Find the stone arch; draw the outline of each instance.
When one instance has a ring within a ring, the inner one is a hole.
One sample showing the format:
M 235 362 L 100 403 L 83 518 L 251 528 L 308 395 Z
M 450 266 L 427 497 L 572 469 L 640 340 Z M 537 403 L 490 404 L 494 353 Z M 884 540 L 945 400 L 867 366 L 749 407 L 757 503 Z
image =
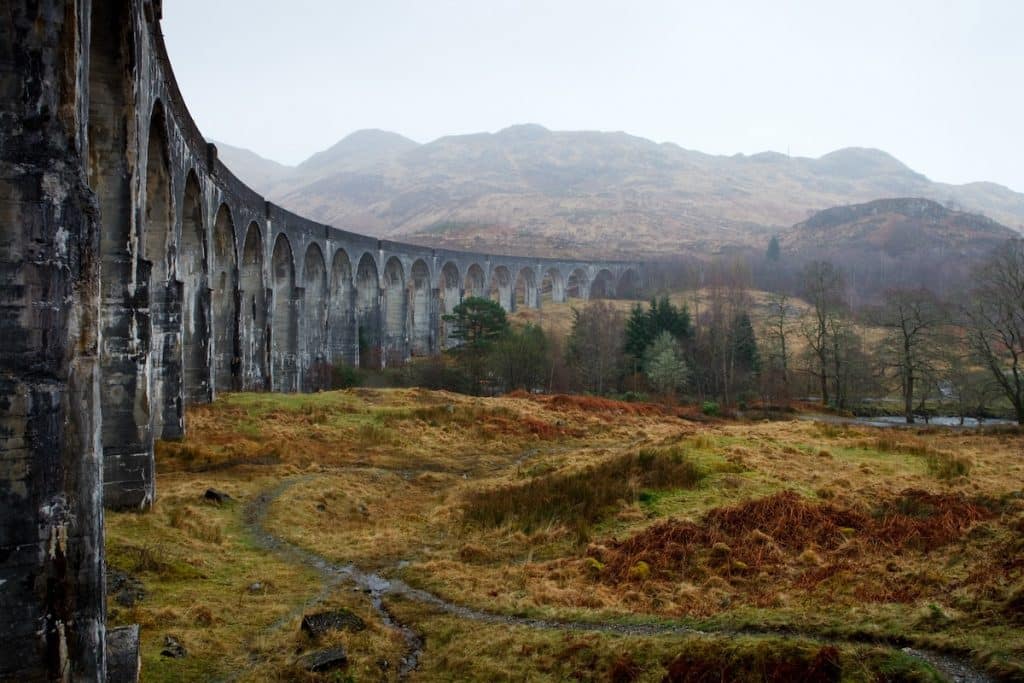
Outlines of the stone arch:
M 275 241 L 271 264 L 272 286 L 271 365 L 272 390 L 283 392 L 292 392 L 298 390 L 298 368 L 297 363 L 298 345 L 297 305 L 295 287 L 295 270 L 292 249 L 289 241 L 285 233 L 279 233 Z
M 478 264 L 472 263 L 467 270 L 464 287 L 467 296 L 476 297 L 486 297 L 488 294 L 486 287 L 486 279 L 484 269 Z
M 382 362 L 381 353 L 381 319 L 380 280 L 376 261 L 370 253 L 363 253 L 357 267 L 355 284 L 358 354 L 359 364 L 365 368 L 379 368 Z
M 519 271 L 516 277 L 513 299 L 513 310 L 517 310 L 519 307 L 530 308 L 537 308 L 539 304 L 538 299 L 537 280 L 536 275 L 533 269 L 529 267 L 523 267 Z
M 430 353 L 433 346 L 431 319 L 431 280 L 429 268 L 423 259 L 417 259 L 413 264 L 410 272 L 409 287 L 409 311 L 410 351 L 412 355 L 422 356 Z
M 638 272 L 632 268 L 626 268 L 620 275 L 616 284 L 615 293 L 618 298 L 627 299 L 636 299 L 640 298 L 642 285 Z
M 210 400 L 209 336 L 208 261 L 201 189 L 196 174 L 191 170 L 187 175 L 182 202 L 182 217 L 178 272 L 178 277 L 183 283 L 182 307 L 184 396 L 187 403 L 202 403 Z
M 451 325 L 445 322 L 443 316 L 452 314 L 455 308 L 461 301 L 461 278 L 456 264 L 449 260 L 442 267 L 439 279 L 440 314 L 439 319 L 439 337 L 442 347 L 446 349 L 454 345 L 454 341 L 451 337 Z M 482 269 L 480 275 L 482 285 Z
M 134 72 L 134 42 L 128 2 L 94 2 L 91 6 L 90 26 L 88 146 L 88 182 L 98 198 L 101 216 L 100 248 L 101 260 L 101 316 L 100 375 L 101 437 L 104 465 L 104 506 L 116 509 L 150 507 L 154 498 L 152 439 L 146 358 L 150 331 L 136 294 L 137 240 L 132 228 L 133 205 L 132 171 L 135 154 L 128 155 L 129 131 L 133 130 L 136 113 L 129 75 Z
M 353 287 L 352 264 L 346 251 L 340 248 L 335 251 L 332 261 L 329 295 L 328 328 L 328 340 L 329 354 L 333 362 L 343 361 L 352 363 L 357 357 L 357 347 L 354 333 L 355 323 L 352 313 Z
M 586 300 L 589 295 L 589 284 L 584 268 L 575 268 L 570 274 L 566 284 L 566 297 Z
M 175 280 L 174 207 L 172 197 L 172 179 L 169 160 L 167 122 L 162 104 L 158 99 L 153 106 L 147 138 L 145 182 L 145 201 L 139 238 L 142 245 L 143 259 L 139 265 L 139 279 L 146 283 L 144 287 L 149 303 L 149 350 L 150 358 L 149 391 L 154 438 L 181 438 L 184 430 L 184 411 L 182 391 L 181 342 L 181 293 Z
M 614 286 L 615 279 L 611 272 L 606 269 L 601 269 L 595 276 L 590 286 L 589 299 L 600 299 L 613 298 L 615 293 Z
M 264 279 L 264 243 L 261 229 L 254 220 L 248 227 L 243 245 L 239 287 L 240 312 L 239 317 L 241 356 L 242 387 L 248 390 L 262 390 L 267 388 L 268 379 L 267 366 L 267 314 L 266 287 Z
M 508 268 L 504 266 L 498 266 L 493 269 L 489 291 L 489 297 L 493 300 L 497 301 L 506 311 L 510 312 L 513 310 L 512 291 L 512 281 L 510 272 Z
M 552 267 L 545 271 L 542 280 L 540 290 L 540 299 L 542 303 L 546 302 L 561 303 L 566 300 L 565 282 L 558 268 Z
M 394 365 L 403 363 L 407 356 L 407 331 L 406 326 L 408 311 L 408 300 L 405 288 L 405 275 L 403 267 L 399 259 L 393 255 L 385 263 L 383 275 L 383 300 L 385 364 Z
M 304 387 L 315 391 L 328 387 L 330 374 L 326 359 L 327 355 L 327 301 L 328 297 L 326 265 L 321 248 L 314 242 L 308 246 L 304 260 L 303 273 L 304 303 L 302 321 L 302 334 Z
M 214 393 L 238 389 L 239 361 L 238 352 L 237 297 L 238 285 L 234 222 L 228 204 L 221 204 L 216 215 L 213 231 L 212 244 L 211 309 L 213 340 L 213 367 Z

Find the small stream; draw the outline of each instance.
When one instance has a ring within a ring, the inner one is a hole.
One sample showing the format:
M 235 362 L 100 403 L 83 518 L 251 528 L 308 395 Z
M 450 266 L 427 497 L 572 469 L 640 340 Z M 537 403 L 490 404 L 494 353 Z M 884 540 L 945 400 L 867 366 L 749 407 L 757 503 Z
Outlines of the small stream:
M 849 417 L 820 413 L 810 413 L 797 416 L 800 420 L 820 422 L 831 424 L 858 425 L 886 428 L 918 428 L 934 426 L 962 429 L 997 426 L 1012 426 L 1018 424 L 1014 420 L 995 418 L 980 421 L 975 418 L 964 418 L 963 424 L 960 423 L 960 418 L 956 416 L 931 416 L 926 423 L 924 416 L 917 416 L 914 423 L 908 424 L 904 416 L 873 416 Z
M 459 618 L 482 623 L 550 630 L 581 632 L 596 632 L 629 636 L 690 635 L 721 637 L 754 636 L 797 638 L 827 643 L 846 642 L 792 631 L 704 631 L 684 626 L 664 624 L 627 624 L 603 622 L 561 621 L 497 614 L 447 601 L 432 593 L 411 586 L 399 579 L 388 579 L 378 573 L 364 571 L 352 564 L 335 564 L 318 554 L 302 548 L 270 533 L 263 525 L 269 506 L 283 493 L 294 485 L 314 479 L 316 474 L 285 480 L 273 488 L 263 492 L 246 505 L 244 520 L 260 547 L 317 571 L 323 581 L 323 587 L 314 602 L 320 602 L 343 583 L 350 584 L 367 595 L 373 608 L 386 626 L 399 632 L 407 645 L 398 670 L 399 679 L 404 680 L 417 668 L 424 646 L 423 638 L 411 627 L 400 622 L 383 603 L 386 595 L 396 596 L 427 605 Z M 942 653 L 903 647 L 903 653 L 928 663 L 954 683 L 994 683 L 994 679 L 964 660 Z M 298 608 L 278 621 L 277 628 L 305 611 L 309 604 Z

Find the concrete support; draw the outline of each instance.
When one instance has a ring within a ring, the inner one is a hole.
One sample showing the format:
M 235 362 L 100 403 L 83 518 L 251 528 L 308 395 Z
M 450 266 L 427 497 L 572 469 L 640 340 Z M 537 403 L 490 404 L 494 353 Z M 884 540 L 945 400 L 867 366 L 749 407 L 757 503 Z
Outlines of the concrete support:
M 0 27 L 0 219 L 0 464 L 0 639 L 0 679 L 11 681 L 96 680 L 104 678 L 105 632 L 98 341 L 100 314 L 100 209 L 86 179 L 88 80 L 83 53 L 89 46 L 74 39 L 89 22 L 88 7 L 45 1 L 5 3 Z

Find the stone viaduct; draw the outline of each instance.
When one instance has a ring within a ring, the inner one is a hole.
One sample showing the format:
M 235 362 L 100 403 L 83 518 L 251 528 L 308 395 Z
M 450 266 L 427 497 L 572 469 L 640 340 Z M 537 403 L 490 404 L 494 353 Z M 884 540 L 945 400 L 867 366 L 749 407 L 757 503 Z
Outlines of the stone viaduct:
M 154 499 L 153 441 L 183 436 L 186 406 L 232 390 L 309 391 L 325 386 L 325 370 L 335 363 L 385 365 L 446 348 L 449 338 L 442 317 L 467 295 L 493 296 L 508 310 L 576 297 L 634 296 L 640 286 L 640 263 L 603 263 L 458 252 L 379 240 L 303 219 L 265 200 L 232 175 L 194 124 L 176 85 L 160 32 L 160 0 L 6 0 L 0 6 L 0 523 L 0 678 L 7 680 L 100 680 L 106 676 L 102 505 L 146 510 Z

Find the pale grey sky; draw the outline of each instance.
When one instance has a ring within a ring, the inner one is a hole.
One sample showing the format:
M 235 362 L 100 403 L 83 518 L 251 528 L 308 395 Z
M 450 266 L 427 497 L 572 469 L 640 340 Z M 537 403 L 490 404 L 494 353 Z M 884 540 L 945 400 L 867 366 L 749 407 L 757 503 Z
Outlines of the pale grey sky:
M 425 142 L 444 135 L 496 130 L 527 121 L 558 130 L 618 130 L 711 153 L 777 151 L 813 157 L 844 146 L 881 147 L 934 180 L 959 183 L 988 179 L 1024 192 L 1024 2 L 1017 0 L 948 1 L 944 0 L 673 1 L 395 0 L 174 0 L 163 4 L 163 28 L 177 78 L 193 116 L 205 135 L 292 165 L 360 128 L 383 128 Z

